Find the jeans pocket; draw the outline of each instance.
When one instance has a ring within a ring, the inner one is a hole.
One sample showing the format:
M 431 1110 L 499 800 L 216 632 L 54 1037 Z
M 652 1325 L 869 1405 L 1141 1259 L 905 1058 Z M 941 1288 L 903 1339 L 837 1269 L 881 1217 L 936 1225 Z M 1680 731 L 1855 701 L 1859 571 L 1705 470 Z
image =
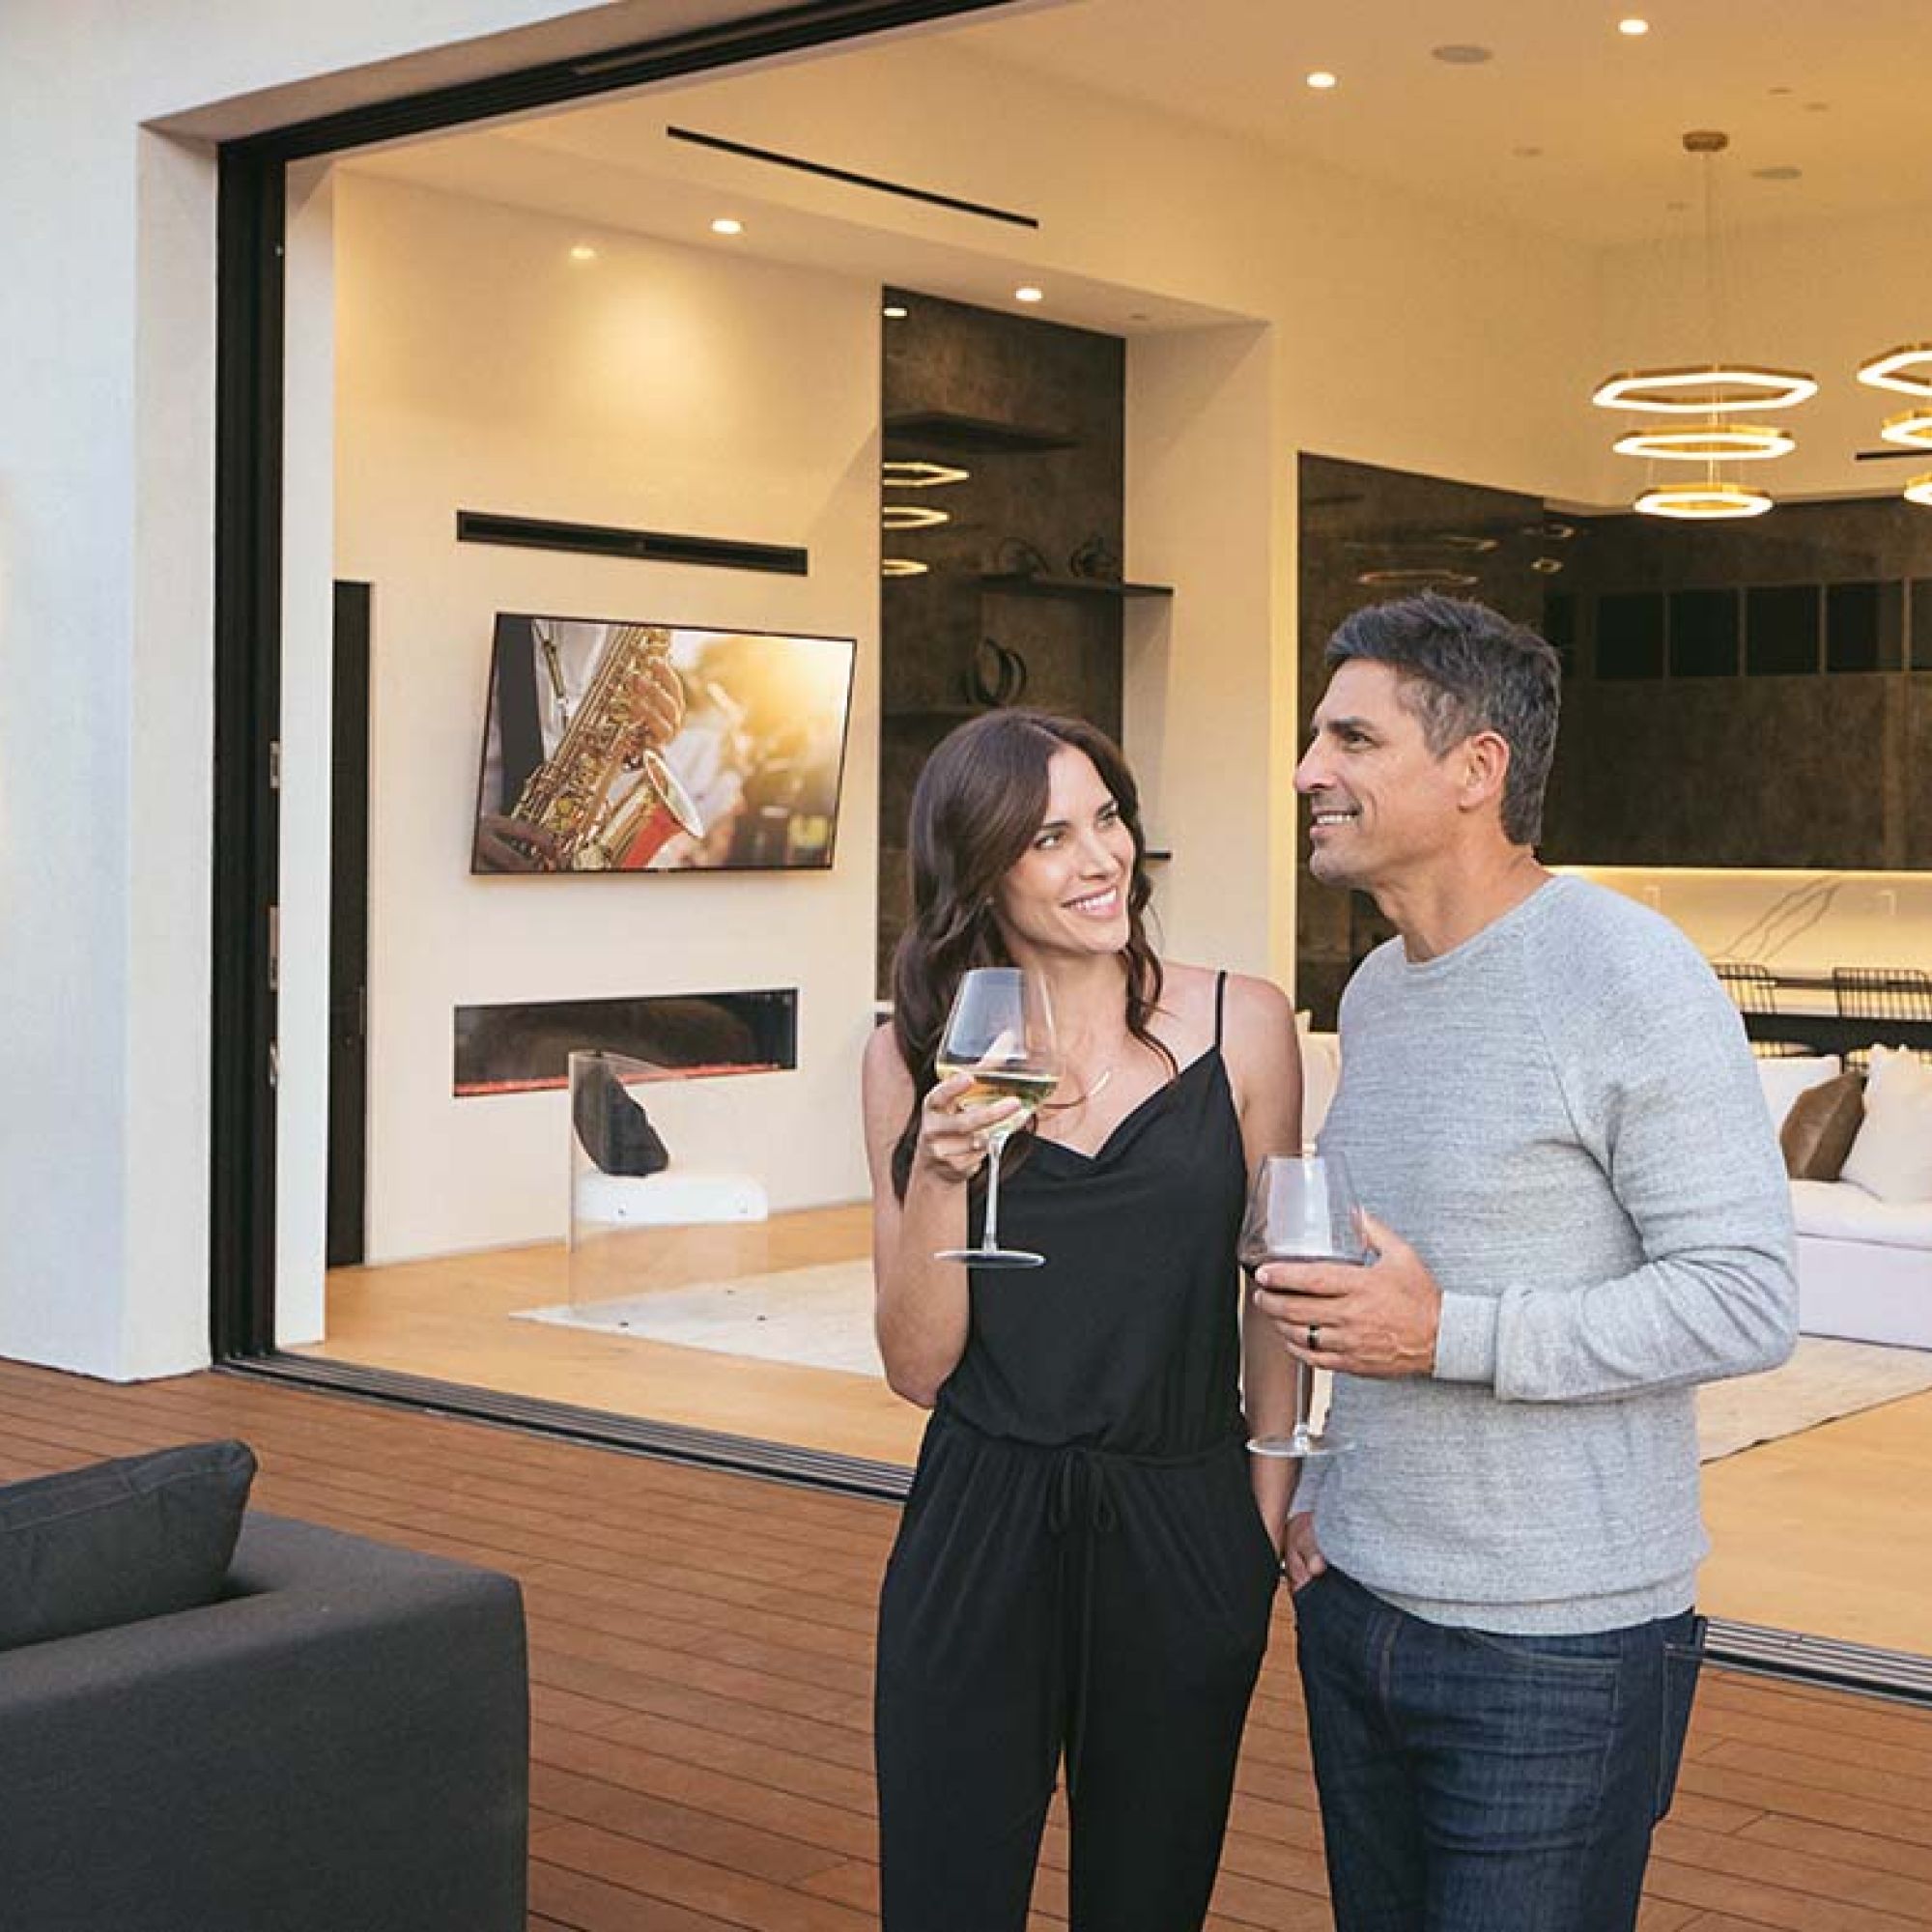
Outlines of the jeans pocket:
M 1707 1624 L 1702 1616 L 1691 1618 L 1687 1635 L 1683 1639 L 1666 1641 L 1662 1648 L 1661 1711 L 1657 1779 L 1653 1817 L 1659 1822 L 1668 1813 L 1674 1797 L 1705 1647 Z
M 1621 1633 L 1615 1631 L 1576 1634 L 1527 1635 L 1457 1628 L 1455 1637 L 1471 1648 L 1507 1662 L 1519 1671 L 1610 1683 L 1623 1667 L 1624 1649 Z

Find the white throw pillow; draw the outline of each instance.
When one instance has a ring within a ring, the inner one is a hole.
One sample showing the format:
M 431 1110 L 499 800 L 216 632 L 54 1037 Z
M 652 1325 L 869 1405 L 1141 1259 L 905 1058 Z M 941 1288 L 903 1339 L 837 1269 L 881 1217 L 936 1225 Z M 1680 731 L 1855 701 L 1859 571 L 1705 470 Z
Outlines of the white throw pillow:
M 1756 1064 L 1774 1132 L 1780 1129 L 1791 1107 L 1804 1092 L 1838 1075 L 1843 1069 L 1838 1056 L 1794 1057 L 1759 1059 Z
M 1841 1179 L 1852 1182 L 1883 1202 L 1900 1203 L 1932 1200 L 1932 1066 L 1905 1050 L 1874 1046 L 1864 1096 L 1864 1117 L 1841 1173 Z

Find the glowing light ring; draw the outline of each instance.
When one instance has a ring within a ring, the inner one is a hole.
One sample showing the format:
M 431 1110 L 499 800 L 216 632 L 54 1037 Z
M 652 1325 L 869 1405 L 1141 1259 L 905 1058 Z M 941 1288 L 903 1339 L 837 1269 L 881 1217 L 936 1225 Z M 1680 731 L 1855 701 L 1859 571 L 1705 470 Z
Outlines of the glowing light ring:
M 1932 399 L 1932 344 L 1922 343 L 1894 348 L 1861 364 L 1857 372 L 1859 381 L 1871 386 L 1889 389 L 1921 398 Z M 1900 372 L 1915 365 L 1925 365 L 1925 375 L 1916 379 L 1903 376 Z
M 1634 507 L 1642 514 L 1688 521 L 1710 521 L 1754 517 L 1773 508 L 1773 497 L 1740 485 L 1718 482 L 1662 485 L 1638 497 Z
M 1478 583 L 1478 578 L 1471 574 L 1448 569 L 1418 567 L 1375 569 L 1358 574 L 1355 581 L 1361 586 L 1410 589 L 1435 588 L 1465 588 Z
M 930 567 L 925 561 L 896 557 L 883 557 L 881 565 L 881 575 L 886 578 L 908 578 L 926 574 Z
M 923 460 L 888 459 L 881 464 L 884 486 L 895 488 L 925 488 L 946 486 L 969 480 L 971 472 L 964 469 Z
M 944 510 L 914 504 L 888 503 L 881 506 L 882 526 L 886 530 L 911 530 L 930 527 L 950 523 L 950 514 Z
M 1605 380 L 1591 396 L 1598 407 L 1653 412 L 1706 415 L 1727 413 L 1750 409 L 1773 410 L 1796 406 L 1817 393 L 1817 381 L 1803 373 L 1743 367 L 1710 366 L 1627 372 Z
M 1742 461 L 1770 460 L 1789 453 L 1797 446 L 1794 439 L 1781 430 L 1754 425 L 1709 424 L 1696 427 L 1642 429 L 1628 433 L 1613 444 L 1614 452 L 1631 456 L 1677 461 Z
M 1880 434 L 1885 440 L 1909 447 L 1932 449 L 1932 412 L 1921 409 L 1904 412 L 1886 418 Z
M 1932 507 L 1932 470 L 1911 479 L 1904 487 L 1903 494 L 1905 499 L 1917 504 Z

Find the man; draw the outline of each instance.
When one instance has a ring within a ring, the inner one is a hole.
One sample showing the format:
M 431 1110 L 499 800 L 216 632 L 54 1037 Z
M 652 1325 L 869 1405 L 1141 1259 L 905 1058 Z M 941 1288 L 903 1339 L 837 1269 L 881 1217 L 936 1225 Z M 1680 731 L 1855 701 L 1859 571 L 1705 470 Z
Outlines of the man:
M 1311 868 L 1322 883 L 1369 891 L 1399 934 L 1363 962 L 1341 1003 L 1342 1081 L 1319 1146 L 1345 1158 L 1365 1205 L 1373 1265 L 1278 1264 L 1261 1270 L 1256 1299 L 1300 1361 L 1338 1373 L 1328 1431 L 1353 1446 L 1302 1469 L 1287 1556 L 1337 1923 L 1344 1932 L 1609 1932 L 1634 1925 L 1653 1824 L 1668 1806 L 1702 1648 L 1692 1593 L 1706 1541 L 1699 1517 L 1694 1389 L 1700 1381 L 1772 1368 L 1791 1352 L 1796 1307 L 1787 1184 L 1739 1020 L 1706 965 L 1673 925 L 1602 887 L 1547 872 L 1534 853 L 1558 712 L 1558 663 L 1547 643 L 1480 606 L 1429 595 L 1358 611 L 1328 644 L 1333 672 L 1294 782 L 1312 807 Z

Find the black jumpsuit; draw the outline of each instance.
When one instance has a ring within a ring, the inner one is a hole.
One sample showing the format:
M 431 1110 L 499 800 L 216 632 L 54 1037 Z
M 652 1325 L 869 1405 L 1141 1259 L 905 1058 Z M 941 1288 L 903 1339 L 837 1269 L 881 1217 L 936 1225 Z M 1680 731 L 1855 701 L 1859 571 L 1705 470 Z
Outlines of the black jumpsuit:
M 1217 985 L 1215 1044 L 1125 1117 L 1094 1156 L 1038 1139 L 1002 1185 L 1002 1237 L 1048 1257 L 1039 1269 L 973 1275 L 969 1341 L 934 1409 L 882 1591 L 875 1709 L 884 1932 L 1022 1932 L 1055 1769 L 1065 1757 L 1070 1805 L 1070 1932 L 1193 1932 L 1204 1918 L 1216 1871 L 1243 1720 L 1264 1649 L 1278 1564 L 1250 1492 L 1238 1397 L 1239 1302 L 1236 1250 L 1246 1179 L 1243 1146 L 1220 1044 L 1222 986 Z

